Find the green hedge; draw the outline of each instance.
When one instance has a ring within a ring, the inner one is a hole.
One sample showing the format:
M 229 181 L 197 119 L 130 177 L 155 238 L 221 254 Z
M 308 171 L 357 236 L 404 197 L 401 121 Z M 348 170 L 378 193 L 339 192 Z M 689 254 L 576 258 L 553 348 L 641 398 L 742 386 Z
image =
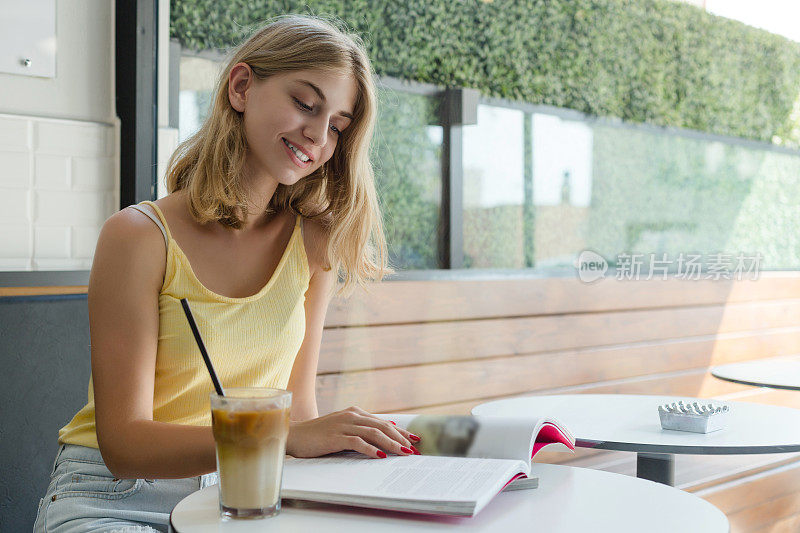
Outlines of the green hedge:
M 475 87 L 486 95 L 574 109 L 593 115 L 618 117 L 628 121 L 685 128 L 795 146 L 800 145 L 800 110 L 791 113 L 800 91 L 800 44 L 735 21 L 713 16 L 695 7 L 670 0 L 469 0 L 449 1 L 411 0 L 400 2 L 357 0 L 264 0 L 256 3 L 242 0 L 172 0 L 171 35 L 191 49 L 225 49 L 239 42 L 251 28 L 273 15 L 292 13 L 335 15 L 364 38 L 378 74 L 443 85 Z

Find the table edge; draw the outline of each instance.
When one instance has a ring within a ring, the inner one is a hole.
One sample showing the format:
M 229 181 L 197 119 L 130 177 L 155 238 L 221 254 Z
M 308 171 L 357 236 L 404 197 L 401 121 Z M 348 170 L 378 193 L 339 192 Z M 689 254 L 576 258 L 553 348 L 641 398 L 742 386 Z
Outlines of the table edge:
M 734 383 L 763 388 L 767 388 L 787 390 L 800 391 L 800 386 L 769 384 L 763 382 L 759 382 L 736 379 L 730 377 L 717 374 L 712 367 L 711 373 L 715 378 Z

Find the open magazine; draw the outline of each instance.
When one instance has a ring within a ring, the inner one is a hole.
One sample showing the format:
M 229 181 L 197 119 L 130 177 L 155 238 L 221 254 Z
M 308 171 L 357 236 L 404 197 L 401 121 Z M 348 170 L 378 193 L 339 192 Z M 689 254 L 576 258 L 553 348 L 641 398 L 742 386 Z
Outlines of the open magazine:
M 373 459 L 352 451 L 310 459 L 286 458 L 282 484 L 282 498 L 400 511 L 473 517 L 495 496 L 504 489 L 536 487 L 530 480 L 532 458 L 540 449 L 574 451 L 574 438 L 566 429 L 552 418 L 514 418 L 482 416 L 453 416 L 394 414 L 377 416 L 393 422 L 422 438 L 415 446 L 423 455 L 391 456 L 385 459 Z

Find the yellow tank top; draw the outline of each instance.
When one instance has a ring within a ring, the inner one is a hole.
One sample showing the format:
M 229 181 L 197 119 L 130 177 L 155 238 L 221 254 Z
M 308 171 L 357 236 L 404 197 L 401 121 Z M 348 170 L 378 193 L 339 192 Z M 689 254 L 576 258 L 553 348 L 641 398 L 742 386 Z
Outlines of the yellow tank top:
M 271 278 L 257 294 L 242 298 L 231 298 L 216 294 L 201 284 L 194 274 L 187 258 L 171 236 L 162 212 L 153 202 L 141 202 L 150 205 L 162 224 L 167 244 L 166 273 L 159 297 L 159 327 L 153 401 L 153 420 L 184 425 L 210 425 L 209 395 L 214 389 L 209 375 L 182 310 L 180 299 L 187 298 L 213 364 L 223 387 L 249 386 L 286 388 L 294 361 L 305 334 L 304 300 L 310 277 L 299 214 L 289 242 Z M 99 448 L 96 435 L 93 384 L 90 376 L 87 403 L 59 433 L 59 442 Z

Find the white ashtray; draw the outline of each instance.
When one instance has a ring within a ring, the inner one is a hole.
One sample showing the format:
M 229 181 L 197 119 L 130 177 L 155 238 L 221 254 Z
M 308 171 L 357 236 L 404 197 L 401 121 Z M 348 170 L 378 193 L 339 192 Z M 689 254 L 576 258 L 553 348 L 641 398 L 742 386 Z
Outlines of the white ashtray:
M 730 409 L 728 405 L 716 405 L 712 403 L 702 404 L 696 401 L 691 403 L 680 401 L 676 403 L 660 405 L 658 409 L 662 429 L 692 432 L 697 433 L 708 433 L 722 429 L 730 414 Z

